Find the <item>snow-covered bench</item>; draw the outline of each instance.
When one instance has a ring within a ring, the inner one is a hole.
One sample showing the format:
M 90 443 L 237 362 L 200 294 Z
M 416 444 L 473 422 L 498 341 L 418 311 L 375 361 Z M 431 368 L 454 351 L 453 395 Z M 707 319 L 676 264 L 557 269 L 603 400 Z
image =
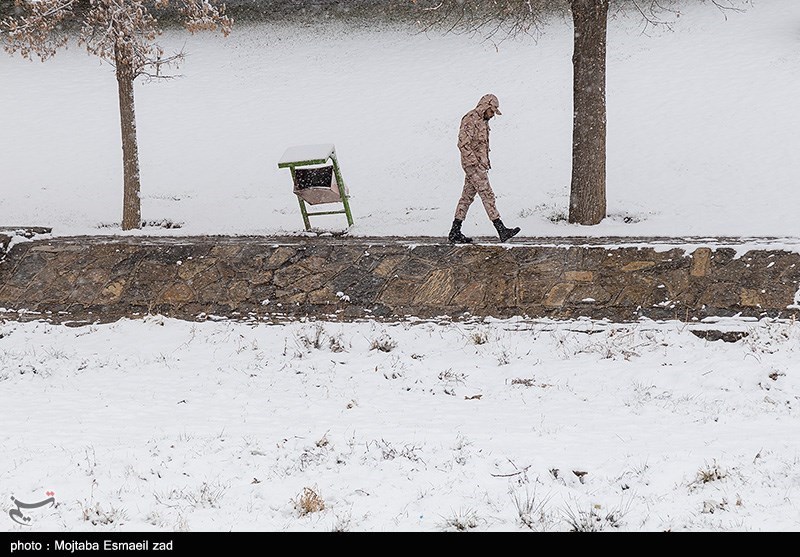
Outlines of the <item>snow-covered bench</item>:
M 310 217 L 317 215 L 345 214 L 350 227 L 353 223 L 349 202 L 349 192 L 342 178 L 337 158 L 334 144 L 294 145 L 286 149 L 278 164 L 278 168 L 290 168 L 293 185 L 293 192 L 297 195 L 306 230 L 311 230 Z M 343 208 L 339 210 L 309 212 L 306 205 L 330 204 L 331 203 L 341 203 Z

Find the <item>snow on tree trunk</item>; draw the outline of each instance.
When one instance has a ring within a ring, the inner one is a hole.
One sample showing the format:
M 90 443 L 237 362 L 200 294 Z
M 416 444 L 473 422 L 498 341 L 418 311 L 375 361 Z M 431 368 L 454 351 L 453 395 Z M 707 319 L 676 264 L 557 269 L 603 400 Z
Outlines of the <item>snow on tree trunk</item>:
M 135 76 L 131 68 L 130 59 L 126 57 L 124 48 L 116 45 L 115 49 L 116 67 L 116 74 L 118 85 L 123 158 L 123 174 L 124 180 L 123 203 L 122 230 L 137 229 L 141 227 L 140 179 L 133 85 Z
M 597 225 L 606 215 L 606 49 L 608 0 L 571 0 L 571 8 L 574 25 L 573 80 L 574 107 L 571 186 L 570 197 L 569 222 L 587 225 Z

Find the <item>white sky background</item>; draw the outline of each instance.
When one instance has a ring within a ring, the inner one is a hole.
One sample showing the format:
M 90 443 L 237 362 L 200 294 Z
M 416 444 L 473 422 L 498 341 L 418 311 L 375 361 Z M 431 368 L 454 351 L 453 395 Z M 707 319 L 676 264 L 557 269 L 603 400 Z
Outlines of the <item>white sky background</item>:
M 279 530 L 430 531 L 463 529 L 505 531 L 595 529 L 633 531 L 800 531 L 800 367 L 800 325 L 790 322 L 728 320 L 718 324 L 488 321 L 474 324 L 293 323 L 280 326 L 225 322 L 190 323 L 156 317 L 74 328 L 36 323 L 0 322 L 0 525 L 0 530 L 24 531 L 8 518 L 10 496 L 32 503 L 54 490 L 58 507 L 28 511 L 34 528 L 48 530 Z M 522 226 L 522 235 L 773 235 L 797 237 L 800 4 L 792 0 L 756 0 L 746 14 L 721 15 L 715 8 L 686 8 L 674 29 L 642 36 L 636 20 L 612 21 L 609 45 L 609 219 L 593 228 L 551 223 L 548 217 L 567 208 L 571 134 L 570 27 L 556 23 L 538 40 L 490 45 L 460 37 L 411 36 L 397 31 L 335 33 L 332 29 L 237 28 L 231 38 L 168 36 L 164 42 L 190 51 L 182 80 L 136 86 L 145 219 L 182 221 L 183 228 L 155 233 L 297 233 L 303 226 L 287 174 L 276 163 L 289 145 L 334 142 L 351 192 L 355 234 L 444 235 L 449 227 L 462 179 L 455 142 L 459 118 L 486 92 L 498 94 L 504 115 L 492 121 L 492 179 L 506 224 Z M 120 221 L 121 157 L 114 77 L 110 70 L 74 48 L 43 65 L 0 55 L 1 223 L 52 226 L 55 234 L 120 233 L 97 225 Z M 703 340 L 690 332 L 709 325 L 749 333 L 737 343 Z M 326 509 L 303 516 L 295 506 L 305 488 L 315 489 Z M 464 227 L 469 234 L 493 234 L 478 202 Z M 625 214 L 642 220 L 624 225 Z

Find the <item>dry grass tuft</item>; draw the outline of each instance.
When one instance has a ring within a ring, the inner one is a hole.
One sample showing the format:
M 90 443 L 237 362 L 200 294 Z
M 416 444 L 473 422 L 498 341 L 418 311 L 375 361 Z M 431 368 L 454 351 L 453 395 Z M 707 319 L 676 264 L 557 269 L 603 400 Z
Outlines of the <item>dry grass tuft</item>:
M 299 512 L 301 516 L 321 511 L 325 509 L 325 502 L 313 488 L 305 487 L 302 494 L 294 501 L 295 509 Z
M 376 338 L 371 341 L 370 346 L 370 350 L 377 350 L 383 352 L 390 352 L 397 347 L 397 343 L 387 335 L 383 334 Z

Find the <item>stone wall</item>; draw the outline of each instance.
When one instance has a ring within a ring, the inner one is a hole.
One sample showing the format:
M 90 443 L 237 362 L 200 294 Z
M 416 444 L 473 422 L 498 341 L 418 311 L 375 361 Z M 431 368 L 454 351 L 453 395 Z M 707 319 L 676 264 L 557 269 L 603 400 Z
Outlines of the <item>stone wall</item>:
M 12 242 L 15 238 L 30 239 L 37 235 L 49 234 L 53 229 L 41 227 L 0 227 L 0 262 L 4 258 L 5 254 Z
M 800 282 L 800 253 L 759 248 L 738 255 L 735 247 L 648 245 L 592 245 L 578 242 L 553 244 L 555 239 L 503 245 L 492 243 L 454 246 L 432 239 L 216 237 L 175 238 L 153 237 L 72 237 L 16 242 L 0 265 L 0 304 L 5 316 L 20 314 L 59 321 L 110 321 L 120 317 L 156 313 L 190 320 L 212 317 L 281 319 L 310 316 L 329 319 L 430 317 L 532 317 L 571 318 L 582 316 L 632 322 L 642 316 L 658 319 L 686 319 L 716 316 L 788 317 L 797 312 L 795 298 Z

